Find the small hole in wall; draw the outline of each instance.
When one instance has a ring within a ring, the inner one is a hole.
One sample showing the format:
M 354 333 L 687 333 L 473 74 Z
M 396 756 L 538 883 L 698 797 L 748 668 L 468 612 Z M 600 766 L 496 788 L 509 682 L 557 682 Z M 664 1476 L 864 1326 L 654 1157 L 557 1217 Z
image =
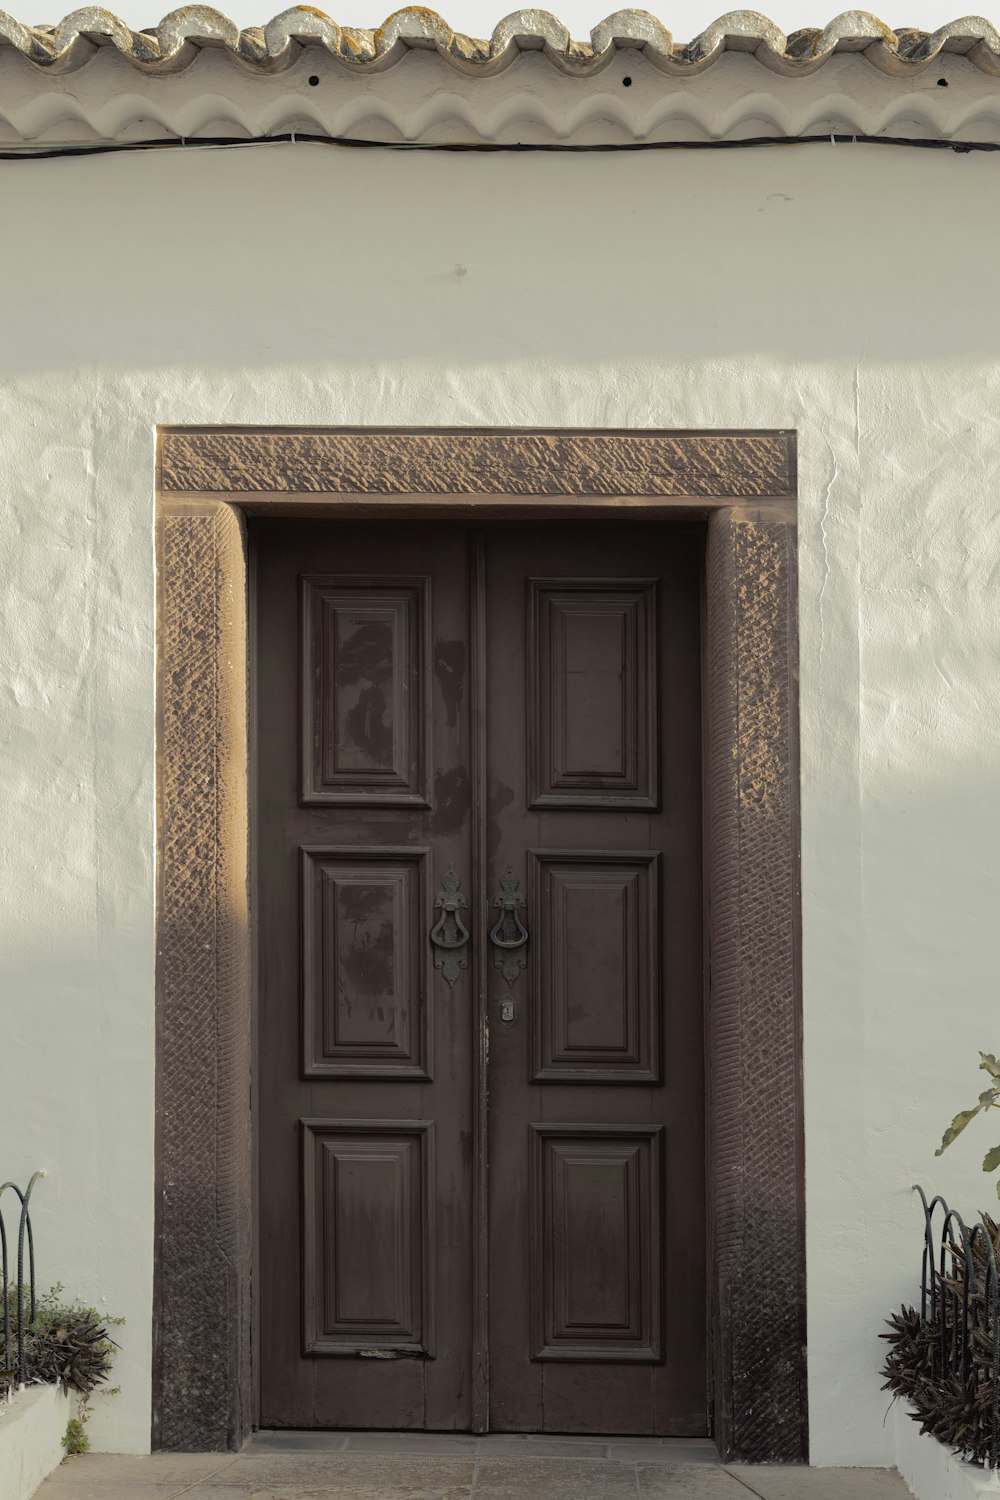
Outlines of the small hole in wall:
M 625 76 L 622 81 L 624 87 L 630 87 L 632 84 L 632 80 L 631 76 Z
M 309 85 L 314 87 L 319 85 L 320 80 L 317 75 L 311 75 L 308 79 Z
M 942 87 L 948 87 L 949 85 L 947 78 L 939 78 L 937 81 L 937 86 Z

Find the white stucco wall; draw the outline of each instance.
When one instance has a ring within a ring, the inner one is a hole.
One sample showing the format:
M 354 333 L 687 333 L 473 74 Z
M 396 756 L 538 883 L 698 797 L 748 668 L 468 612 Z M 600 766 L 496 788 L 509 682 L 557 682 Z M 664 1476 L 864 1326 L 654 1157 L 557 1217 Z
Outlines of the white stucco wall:
M 993 1191 L 977 1169 L 989 1131 L 932 1158 L 945 1119 L 977 1092 L 976 1047 L 996 1047 L 1000 820 L 1000 506 L 1000 313 L 995 292 L 1000 223 L 997 158 L 881 148 L 829 147 L 615 156 L 452 156 L 297 147 L 0 164 L 0 508 L 0 695 L 1 1176 L 49 1169 L 36 1197 L 40 1275 L 125 1316 L 117 1398 L 97 1405 L 94 1446 L 136 1451 L 148 1446 L 152 1262 L 153 998 L 153 442 L 156 423 L 520 424 L 561 426 L 794 427 L 800 433 L 804 998 L 812 1459 L 824 1465 L 894 1461 L 878 1376 L 880 1319 L 914 1289 L 919 1222 L 910 1183 L 933 1183 L 971 1211 Z

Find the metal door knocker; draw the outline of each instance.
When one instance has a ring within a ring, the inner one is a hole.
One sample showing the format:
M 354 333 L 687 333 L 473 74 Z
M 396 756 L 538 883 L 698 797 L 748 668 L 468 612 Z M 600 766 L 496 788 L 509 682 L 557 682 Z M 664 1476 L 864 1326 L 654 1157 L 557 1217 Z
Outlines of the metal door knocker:
M 441 890 L 434 903 L 435 909 L 442 913 L 430 933 L 430 940 L 436 951 L 434 962 L 435 968 L 440 970 L 448 986 L 452 988 L 468 962 L 465 950 L 469 941 L 469 933 L 458 912 L 467 907 L 467 902 L 460 892 L 460 879 L 454 867 L 450 867 L 443 878 Z
M 500 894 L 493 903 L 500 913 L 498 920 L 490 933 L 490 939 L 496 951 L 494 957 L 495 967 L 500 970 L 508 986 L 512 986 L 526 966 L 526 956 L 524 950 L 528 942 L 529 933 L 517 913 L 526 906 L 519 893 L 519 881 L 509 865 L 500 880 Z

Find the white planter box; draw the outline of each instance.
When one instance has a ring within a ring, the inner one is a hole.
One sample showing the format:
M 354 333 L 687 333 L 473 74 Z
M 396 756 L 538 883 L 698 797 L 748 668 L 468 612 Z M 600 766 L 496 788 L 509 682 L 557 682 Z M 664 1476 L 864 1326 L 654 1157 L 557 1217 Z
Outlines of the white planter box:
M 9 1403 L 0 1402 L 0 1495 L 5 1500 L 27 1500 L 64 1457 L 63 1436 L 72 1412 L 71 1401 L 57 1385 L 38 1385 L 16 1392 Z
M 913 1421 L 907 1404 L 898 1399 L 893 1405 L 891 1417 L 895 1427 L 896 1464 L 899 1472 L 917 1500 L 971 1500 L 975 1497 L 1000 1497 L 1000 1480 L 986 1473 L 981 1467 L 961 1461 L 945 1446 L 929 1435 L 921 1434 L 918 1424 Z

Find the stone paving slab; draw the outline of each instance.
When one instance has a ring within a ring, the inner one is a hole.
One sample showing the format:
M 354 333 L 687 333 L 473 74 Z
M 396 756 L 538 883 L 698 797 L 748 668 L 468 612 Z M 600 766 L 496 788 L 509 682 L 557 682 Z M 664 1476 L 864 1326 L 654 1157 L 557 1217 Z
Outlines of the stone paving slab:
M 637 1484 L 640 1500 L 707 1500 L 753 1500 L 752 1493 L 737 1479 L 720 1466 L 710 1467 L 639 1463 L 637 1467 Z
M 479 1458 L 473 1494 L 477 1500 L 527 1500 L 531 1497 L 549 1496 L 554 1500 L 636 1500 L 636 1471 L 633 1463 L 602 1459 L 516 1458 Z
M 321 1488 L 328 1497 L 355 1497 L 359 1500 L 467 1500 L 472 1493 L 477 1461 L 472 1457 L 420 1457 L 409 1455 L 345 1454 L 238 1457 L 231 1466 L 201 1483 L 207 1494 L 219 1488 L 253 1494 L 271 1487 L 286 1489 L 299 1487 L 305 1495 Z
M 756 1495 L 762 1500 L 912 1500 L 911 1491 L 895 1469 L 847 1468 L 803 1469 L 793 1466 L 772 1466 L 730 1465 L 726 1470 L 745 1485 L 744 1500 Z
M 350 1453 L 367 1454 L 402 1454 L 475 1457 L 478 1450 L 478 1438 L 463 1434 L 413 1433 L 414 1434 L 373 1432 L 352 1434 L 344 1438 L 344 1450 Z M 249 1452 L 274 1451 L 261 1449 L 254 1443 Z
M 256 1439 L 239 1454 L 159 1454 L 143 1457 L 83 1455 L 67 1459 L 37 1491 L 35 1500 L 248 1500 L 909 1500 L 909 1490 L 895 1471 L 871 1469 L 812 1469 L 790 1466 L 722 1465 L 708 1444 L 695 1441 L 532 1438 L 489 1438 L 380 1434 L 316 1434 L 328 1440 L 325 1449 L 277 1451 Z M 437 1451 L 440 1440 L 458 1445 L 458 1450 Z
M 720 1460 L 714 1445 L 708 1440 L 660 1439 L 610 1440 L 607 1446 L 607 1457 L 633 1461 L 674 1463 L 689 1467 L 693 1465 L 708 1464 L 719 1468 Z
M 84 1478 L 93 1483 L 104 1481 L 120 1484 L 130 1482 L 178 1487 L 201 1481 L 232 1465 L 237 1457 L 233 1453 L 159 1454 L 140 1456 L 89 1454 L 66 1459 L 54 1472 L 46 1484 L 59 1488 L 78 1484 Z M 69 1500 L 65 1495 L 59 1500 Z
M 469 1486 L 472 1482 L 476 1460 L 472 1455 L 464 1457 L 377 1453 L 368 1454 L 342 1452 L 333 1454 L 241 1455 L 233 1457 L 227 1467 L 202 1481 L 207 1484 L 271 1483 L 283 1486 L 329 1484 L 372 1476 L 386 1485 L 411 1482 L 407 1476 L 430 1486 L 454 1484 L 458 1475 Z

